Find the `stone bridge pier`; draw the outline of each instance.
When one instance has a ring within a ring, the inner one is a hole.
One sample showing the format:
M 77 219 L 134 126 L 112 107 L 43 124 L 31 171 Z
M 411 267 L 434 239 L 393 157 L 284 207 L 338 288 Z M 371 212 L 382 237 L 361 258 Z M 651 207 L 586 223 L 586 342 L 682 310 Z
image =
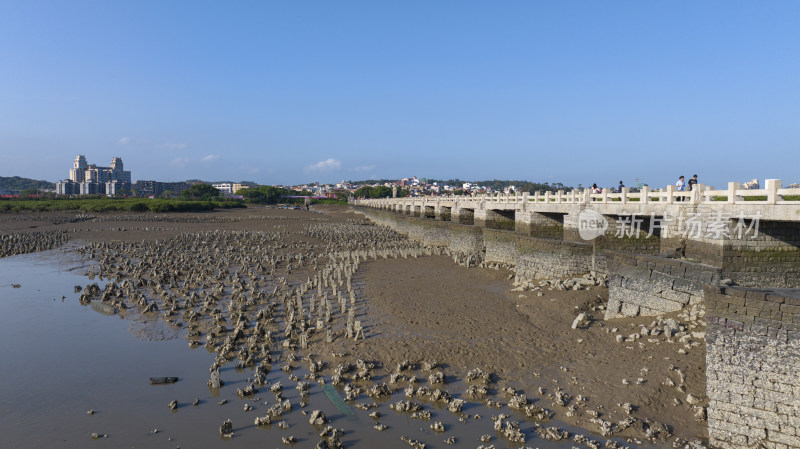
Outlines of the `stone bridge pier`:
M 475 224 L 475 210 L 471 208 L 453 208 L 452 210 L 451 221 L 458 224 L 471 226 Z
M 515 232 L 520 235 L 526 236 L 561 240 L 564 236 L 564 213 L 537 212 L 531 211 L 518 211 L 515 216 Z
M 452 221 L 452 207 L 444 206 L 437 206 L 435 213 L 435 219 L 442 221 Z
M 489 229 L 509 230 L 512 231 L 515 229 L 515 211 L 512 209 L 488 209 L 487 208 L 475 210 L 475 225 Z

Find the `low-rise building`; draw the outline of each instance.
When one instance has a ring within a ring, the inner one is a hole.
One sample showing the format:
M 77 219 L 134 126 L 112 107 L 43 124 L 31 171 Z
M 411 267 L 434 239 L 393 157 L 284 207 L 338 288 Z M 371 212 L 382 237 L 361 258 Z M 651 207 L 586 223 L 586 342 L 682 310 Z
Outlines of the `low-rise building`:
M 56 184 L 56 195 L 80 195 L 80 184 L 71 180 L 67 179 L 62 181 L 58 181 Z
M 132 187 L 131 183 L 127 182 L 109 182 L 111 181 L 105 183 L 104 193 L 108 196 L 128 195 L 132 194 Z
M 212 188 L 213 187 L 219 190 L 224 194 L 232 194 L 233 192 L 233 184 L 229 182 L 223 182 L 225 183 L 220 183 L 212 184 Z
M 153 180 L 139 180 L 132 185 L 132 189 L 140 196 L 146 197 L 149 196 L 159 196 L 165 192 L 169 191 L 179 195 L 181 192 L 190 188 L 192 184 L 185 182 L 160 182 Z

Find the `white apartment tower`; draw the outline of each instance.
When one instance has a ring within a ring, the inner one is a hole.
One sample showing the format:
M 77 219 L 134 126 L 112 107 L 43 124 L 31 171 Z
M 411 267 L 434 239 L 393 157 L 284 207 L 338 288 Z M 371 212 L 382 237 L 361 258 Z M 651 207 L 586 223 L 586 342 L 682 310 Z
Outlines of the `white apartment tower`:
M 74 160 L 73 167 L 70 171 L 70 180 L 74 182 L 84 182 L 85 178 L 85 173 L 88 167 L 85 155 L 77 155 Z

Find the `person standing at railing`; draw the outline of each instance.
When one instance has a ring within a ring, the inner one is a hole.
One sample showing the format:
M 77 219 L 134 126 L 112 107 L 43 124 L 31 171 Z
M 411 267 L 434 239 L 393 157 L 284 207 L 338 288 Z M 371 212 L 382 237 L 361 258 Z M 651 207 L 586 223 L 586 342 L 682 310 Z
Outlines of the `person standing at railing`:
M 676 191 L 680 192 L 684 192 L 685 191 L 684 176 L 680 176 L 678 180 L 675 185 L 676 187 Z M 683 201 L 685 198 L 685 196 L 681 195 L 676 196 L 676 197 L 678 201 Z
M 592 187 L 592 192 L 593 194 L 597 194 L 602 193 L 602 190 L 598 187 L 596 183 L 594 183 Z
M 696 174 L 688 181 L 687 186 L 688 184 L 688 191 L 692 191 L 694 187 L 698 182 L 698 175 Z
M 616 191 L 616 193 L 622 193 L 622 189 L 625 187 L 623 183 L 623 181 L 620 181 Z

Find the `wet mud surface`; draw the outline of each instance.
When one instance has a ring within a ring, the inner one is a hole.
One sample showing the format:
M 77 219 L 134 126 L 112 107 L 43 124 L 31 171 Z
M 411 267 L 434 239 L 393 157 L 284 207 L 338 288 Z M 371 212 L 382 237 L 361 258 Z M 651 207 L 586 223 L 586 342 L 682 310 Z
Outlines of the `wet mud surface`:
M 52 215 L 0 220 L 0 234 L 62 231 L 70 242 L 56 249 L 0 258 L 0 354 L 1 358 L 0 430 L 12 447 L 369 447 L 549 447 L 683 447 L 687 440 L 704 439 L 705 424 L 697 414 L 705 390 L 703 346 L 695 339 L 664 335 L 664 321 L 672 319 L 684 327 L 683 336 L 702 331 L 696 316 L 671 315 L 658 322 L 652 318 L 601 321 L 602 312 L 580 329 L 569 328 L 578 312 L 602 305 L 607 289 L 513 291 L 508 269 L 461 268 L 439 249 L 424 248 L 388 231 L 371 226 L 345 208 L 329 207 L 320 213 L 262 208 L 206 214 L 103 216 L 72 221 Z M 177 376 L 176 384 L 149 385 L 152 376 Z M 220 435 L 220 426 L 230 418 L 233 436 Z M 662 331 L 639 338 L 643 327 Z M 216 370 L 224 385 L 213 386 Z M 699 402 L 689 405 L 687 394 Z

